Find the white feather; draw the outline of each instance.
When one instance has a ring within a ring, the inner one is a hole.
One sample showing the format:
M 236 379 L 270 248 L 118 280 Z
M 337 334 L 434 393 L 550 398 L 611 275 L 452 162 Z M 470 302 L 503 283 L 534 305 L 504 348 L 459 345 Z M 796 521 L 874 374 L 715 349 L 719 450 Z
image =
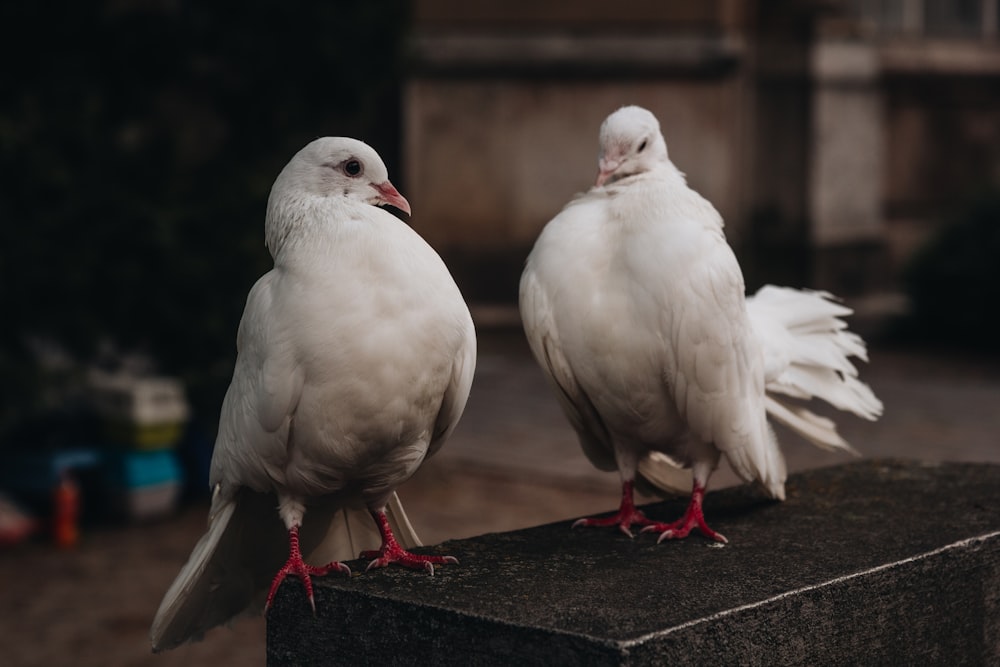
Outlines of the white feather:
M 656 118 L 639 107 L 626 107 L 609 116 L 602 126 L 598 186 L 572 200 L 543 230 L 527 260 L 520 287 L 520 307 L 526 334 L 535 356 L 551 380 L 588 457 L 600 468 L 617 467 L 626 482 L 635 474 L 672 493 L 691 482 L 679 469 L 692 467 L 702 486 L 722 454 L 743 479 L 759 481 L 775 498 L 784 498 L 785 463 L 767 419 L 768 413 L 824 447 L 846 447 L 832 423 L 805 410 L 780 404 L 772 396 L 779 392 L 795 398 L 818 398 L 871 419 L 881 411 L 881 404 L 857 378 L 850 356 L 865 357 L 864 341 L 847 331 L 841 317 L 851 312 L 825 294 L 769 287 L 746 301 L 741 270 L 724 237 L 722 219 L 711 204 L 687 186 L 683 175 L 670 161 Z
M 217 495 L 211 511 L 208 530 L 195 546 L 188 560 L 165 595 L 157 612 L 151 631 L 152 646 L 156 652 L 173 648 L 189 640 L 198 640 L 210 629 L 245 614 L 260 613 L 267 587 L 287 556 L 286 531 L 277 514 L 277 498 L 272 494 L 255 493 L 244 487 L 235 498 L 223 499 Z M 380 537 L 366 509 L 323 505 L 310 508 L 310 521 L 306 523 L 301 538 L 307 562 L 316 565 L 356 558 L 361 551 L 379 548 Z M 386 509 L 399 543 L 406 549 L 421 545 L 398 499 L 394 492 Z
M 816 415 L 802 406 L 789 405 L 778 398 L 784 396 L 805 401 L 820 399 L 839 409 L 869 420 L 878 419 L 884 407 L 868 386 L 857 379 L 858 372 L 850 357 L 867 360 L 867 351 L 862 338 L 846 330 L 846 323 L 840 318 L 852 312 L 835 301 L 829 293 L 778 287 L 767 285 L 747 300 L 747 308 L 765 358 L 768 415 L 821 447 L 856 451 L 838 435 L 834 421 Z
M 162 602 L 151 631 L 154 649 L 170 648 L 244 612 L 258 610 L 269 583 L 288 555 L 287 529 L 300 526 L 301 553 L 313 566 L 357 557 L 360 551 L 379 548 L 381 538 L 368 512 L 384 508 L 398 542 L 406 549 L 420 543 L 394 491 L 439 447 L 455 427 L 464 408 L 475 368 L 475 332 L 467 307 L 442 260 L 409 226 L 373 204 L 386 201 L 409 207 L 388 183 L 385 165 L 371 147 L 352 139 L 325 138 L 311 143 L 292 159 L 276 180 L 268 204 L 266 235 L 276 266 L 251 289 L 237 337 L 238 354 L 232 381 L 223 403 L 210 477 L 215 492 L 209 527 Z M 344 166 L 353 159 L 359 163 L 358 173 L 348 173 Z

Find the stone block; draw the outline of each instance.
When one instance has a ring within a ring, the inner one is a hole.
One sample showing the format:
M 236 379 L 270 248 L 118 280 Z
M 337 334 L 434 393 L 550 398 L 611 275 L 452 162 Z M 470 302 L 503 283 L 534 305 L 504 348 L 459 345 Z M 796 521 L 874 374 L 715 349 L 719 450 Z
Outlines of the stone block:
M 630 539 L 614 530 L 570 529 L 570 521 L 449 542 L 423 551 L 456 555 L 461 565 L 440 567 L 433 577 L 392 567 L 346 578 L 331 576 L 316 580 L 316 616 L 312 615 L 301 588 L 293 578 L 282 586 L 267 619 L 267 664 L 272 667 L 296 665 L 569 665 L 998 664 L 1000 660 L 1000 465 L 865 461 L 791 476 L 784 504 L 765 500 L 750 486 L 709 493 L 705 505 L 708 522 L 731 540 L 723 547 L 697 536 L 660 544 L 649 534 Z M 666 521 L 680 515 L 685 501 L 671 500 L 644 507 L 650 517 Z M 352 570 L 363 571 L 364 562 L 351 562 Z

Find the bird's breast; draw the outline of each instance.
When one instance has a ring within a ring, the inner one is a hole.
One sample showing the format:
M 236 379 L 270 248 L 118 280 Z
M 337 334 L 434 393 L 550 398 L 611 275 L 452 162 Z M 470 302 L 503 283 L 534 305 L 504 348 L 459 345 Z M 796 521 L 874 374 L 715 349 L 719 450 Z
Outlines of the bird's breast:
M 396 485 L 411 475 L 427 451 L 444 395 L 451 381 L 453 365 L 468 335 L 468 311 L 450 275 L 430 249 L 418 248 L 414 256 L 400 257 L 390 244 L 378 254 L 369 251 L 350 254 L 339 264 L 296 277 L 296 283 L 285 288 L 280 311 L 304 375 L 301 395 L 294 412 L 289 439 L 289 480 L 333 488 L 345 483 L 373 487 Z

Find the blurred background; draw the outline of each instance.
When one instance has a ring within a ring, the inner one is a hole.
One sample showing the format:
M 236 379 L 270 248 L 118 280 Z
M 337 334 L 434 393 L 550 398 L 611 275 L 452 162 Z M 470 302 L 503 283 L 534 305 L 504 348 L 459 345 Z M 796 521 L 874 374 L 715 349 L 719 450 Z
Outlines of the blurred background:
M 588 464 L 526 349 L 516 310 L 517 283 L 524 259 L 545 222 L 596 177 L 597 130 L 605 115 L 625 104 L 645 105 L 659 117 L 672 160 L 721 212 L 752 291 L 766 282 L 831 290 L 857 311 L 851 325 L 872 342 L 872 363 L 861 372 L 887 406 L 876 425 L 844 417 L 842 431 L 864 455 L 1000 462 L 1000 366 L 995 348 L 1000 291 L 1000 0 L 633 0 L 622 2 L 531 0 L 373 0 L 366 2 L 198 3 L 181 0 L 95 0 L 70 3 L 6 3 L 1 7 L 3 80 L 0 90 L 0 314 L 0 640 L 7 665 L 263 664 L 262 620 L 246 621 L 165 656 L 149 656 L 146 634 L 156 605 L 205 525 L 207 469 L 219 407 L 235 361 L 235 333 L 248 288 L 272 265 L 263 243 L 264 207 L 272 180 L 296 150 L 319 135 L 355 135 L 377 148 L 415 213 L 409 222 L 442 254 L 472 307 L 480 338 L 480 362 L 466 415 L 449 444 L 400 491 L 426 543 L 580 516 L 616 507 L 619 481 Z M 845 462 L 781 434 L 792 470 Z M 721 469 L 713 487 L 736 482 Z

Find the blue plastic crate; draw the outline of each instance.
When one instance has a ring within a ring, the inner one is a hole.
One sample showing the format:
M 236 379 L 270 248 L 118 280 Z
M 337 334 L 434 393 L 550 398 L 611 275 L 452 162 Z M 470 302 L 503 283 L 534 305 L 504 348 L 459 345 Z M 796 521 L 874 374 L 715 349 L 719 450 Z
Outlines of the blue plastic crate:
M 109 484 L 115 488 L 123 490 L 136 489 L 164 484 L 180 484 L 183 476 L 177 456 L 173 450 L 138 451 L 123 449 L 109 449 L 104 454 L 104 471 Z

